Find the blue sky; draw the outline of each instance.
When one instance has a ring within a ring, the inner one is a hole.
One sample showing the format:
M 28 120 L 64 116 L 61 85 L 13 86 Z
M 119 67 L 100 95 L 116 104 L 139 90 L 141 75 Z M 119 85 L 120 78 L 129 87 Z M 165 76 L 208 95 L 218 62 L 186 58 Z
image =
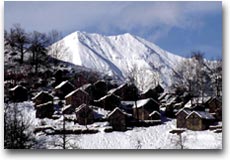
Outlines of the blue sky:
M 64 36 L 70 33 L 78 30 L 93 33 L 98 33 L 106 35 L 111 35 L 122 34 L 127 32 L 144 38 L 158 45 L 162 48 L 176 54 L 181 55 L 186 57 L 190 55 L 191 51 L 201 51 L 205 53 L 205 57 L 209 59 L 222 58 L 222 6 L 221 2 L 148 2 L 133 2 L 129 1 L 125 2 L 41 2 L 9 2 L 5 2 L 4 14 L 4 25 L 5 29 L 9 29 L 13 24 L 18 23 L 28 31 L 36 30 L 42 32 L 48 32 L 53 29 L 60 31 Z

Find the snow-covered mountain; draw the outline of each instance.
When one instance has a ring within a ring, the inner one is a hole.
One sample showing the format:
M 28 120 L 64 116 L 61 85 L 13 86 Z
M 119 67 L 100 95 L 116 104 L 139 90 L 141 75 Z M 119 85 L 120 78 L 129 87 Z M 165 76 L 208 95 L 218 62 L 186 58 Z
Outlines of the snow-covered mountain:
M 160 77 L 160 81 L 164 86 L 168 86 L 172 84 L 173 77 L 175 70 L 176 65 L 185 58 L 173 54 L 162 49 L 158 46 L 144 39 L 137 36 L 132 35 L 128 33 L 120 35 L 112 36 L 105 36 L 98 34 L 91 34 L 77 31 L 65 37 L 61 40 L 55 43 L 60 43 L 69 49 L 67 51 L 60 59 L 74 64 L 90 68 L 111 75 L 115 75 L 119 77 L 124 81 L 129 73 L 135 69 L 138 70 L 138 76 L 141 80 L 140 79 L 141 83 L 145 83 L 146 81 L 143 82 L 143 77 L 149 77 L 148 75 L 154 72 Z

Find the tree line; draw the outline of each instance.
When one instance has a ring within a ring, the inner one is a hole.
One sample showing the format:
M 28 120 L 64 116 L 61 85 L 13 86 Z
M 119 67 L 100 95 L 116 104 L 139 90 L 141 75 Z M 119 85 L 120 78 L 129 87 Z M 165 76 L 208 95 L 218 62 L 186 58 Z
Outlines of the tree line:
M 37 72 L 38 74 L 39 66 L 43 66 L 48 65 L 48 62 L 51 62 L 56 63 L 55 58 L 61 58 L 61 56 L 68 50 L 64 47 L 63 43 L 59 43 L 50 47 L 53 44 L 62 38 L 61 33 L 55 30 L 53 30 L 48 33 L 43 33 L 36 31 L 31 32 L 27 32 L 22 28 L 20 24 L 15 24 L 7 31 L 6 29 L 4 32 L 4 39 L 5 55 L 8 54 L 19 57 L 17 60 L 21 65 L 26 63 L 27 64 L 29 63 L 33 68 L 36 74 Z M 48 56 L 48 52 L 52 57 Z
M 210 61 L 205 59 L 204 57 L 204 53 L 203 53 L 199 51 L 195 51 L 197 52 L 192 52 L 192 56 L 191 57 L 180 62 L 176 68 L 177 78 L 174 82 L 174 83 L 171 87 L 176 90 L 178 94 L 186 92 L 190 94 L 192 97 L 196 97 L 215 96 L 221 98 L 222 96 L 222 59 L 219 59 Z

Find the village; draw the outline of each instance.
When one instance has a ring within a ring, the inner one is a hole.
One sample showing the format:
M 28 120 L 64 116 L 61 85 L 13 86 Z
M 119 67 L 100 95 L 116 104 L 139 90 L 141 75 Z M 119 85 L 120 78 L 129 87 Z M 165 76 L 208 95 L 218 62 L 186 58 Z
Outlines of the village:
M 45 81 L 53 80 L 52 86 L 44 82 L 39 85 L 36 82 L 32 87 L 22 83 L 17 83 L 14 87 L 12 83 L 5 84 L 5 102 L 13 103 L 17 103 L 25 101 L 33 101 L 36 119 L 41 122 L 39 126 L 34 126 L 34 133 L 43 132 L 48 135 L 65 134 L 93 134 L 101 131 L 108 132 L 118 131 L 123 132 L 131 129 L 134 127 L 146 127 L 158 125 L 163 125 L 168 121 L 176 119 L 176 129 L 171 133 L 179 133 L 186 129 L 194 131 L 212 130 L 216 133 L 222 132 L 222 125 L 219 125 L 222 120 L 222 101 L 217 97 L 193 97 L 187 93 L 175 93 L 166 91 L 159 83 L 155 88 L 151 88 L 143 92 L 139 92 L 137 87 L 133 84 L 127 82 L 119 85 L 111 80 L 95 80 L 95 82 L 88 83 L 87 79 L 79 75 L 74 77 L 74 82 L 71 77 L 73 76 L 68 70 L 62 69 L 58 69 L 55 73 L 49 72 L 42 73 Z M 43 122 L 48 119 L 54 122 L 53 125 L 47 125 Z M 55 124 L 57 120 L 64 125 L 59 125 Z

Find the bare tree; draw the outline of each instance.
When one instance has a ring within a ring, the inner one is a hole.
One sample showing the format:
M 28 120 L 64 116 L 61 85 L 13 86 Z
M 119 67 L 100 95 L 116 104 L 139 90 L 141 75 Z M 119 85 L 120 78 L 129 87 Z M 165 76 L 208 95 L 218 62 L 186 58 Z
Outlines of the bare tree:
M 129 68 L 127 75 L 128 79 L 128 83 L 129 82 L 136 85 L 140 91 L 143 91 L 149 88 L 157 86 L 157 85 L 159 82 L 159 75 L 158 73 L 151 70 L 147 68 L 141 67 L 139 67 L 135 64 L 133 64 L 131 68 Z
M 128 82 L 132 85 L 137 86 L 137 88 L 141 91 L 142 91 L 151 87 L 155 87 L 158 84 L 159 80 L 159 75 L 155 72 L 148 70 L 142 67 L 142 68 L 139 67 L 135 64 L 134 63 L 130 69 L 129 67 L 127 78 L 128 76 Z M 137 92 L 136 100 L 133 102 L 135 102 L 136 110 L 136 116 L 139 121 L 139 115 L 137 107 L 138 94 Z
M 26 117 L 22 111 L 18 108 L 17 103 L 13 103 L 12 105 L 5 103 L 4 114 L 4 148 L 9 149 L 30 149 L 34 147 L 36 143 L 35 138 L 31 129 L 32 124 L 30 119 Z
M 214 61 L 212 64 L 211 71 L 212 69 L 212 76 L 211 74 L 212 81 L 212 85 L 214 93 L 215 96 L 220 97 L 222 96 L 222 59 L 221 59 Z
M 76 143 L 76 138 L 72 138 L 69 136 L 67 136 L 66 123 L 66 118 L 64 114 L 61 116 L 63 117 L 62 128 L 60 136 L 59 134 L 57 139 L 56 137 L 51 143 L 51 145 L 53 145 L 55 147 L 59 147 L 63 149 L 80 149 L 80 148 Z
M 20 24 L 14 24 L 12 28 L 10 29 L 9 33 L 5 32 L 5 39 L 6 43 L 10 46 L 11 50 L 11 52 L 18 53 L 20 54 L 20 63 L 23 63 L 24 61 L 24 55 L 27 51 L 29 42 L 28 34 L 26 33 L 24 29 L 21 28 Z
M 204 98 L 205 95 L 209 94 L 210 90 L 211 81 L 209 68 L 208 67 L 206 63 L 208 63 L 204 60 L 203 55 L 203 53 L 199 52 L 193 52 L 191 58 L 182 60 L 180 64 L 178 64 L 177 69 L 176 69 L 178 77 L 175 82 L 173 86 L 173 88 L 182 88 L 189 93 L 192 97 L 196 97 L 200 96 Z
M 36 66 L 35 67 L 35 74 L 36 72 L 37 74 L 39 65 L 46 65 L 47 59 L 47 49 L 46 49 L 48 42 L 49 42 L 47 37 L 46 34 L 37 32 L 38 31 L 35 31 L 31 34 L 30 39 L 30 45 L 29 50 L 32 54 L 32 65 Z

